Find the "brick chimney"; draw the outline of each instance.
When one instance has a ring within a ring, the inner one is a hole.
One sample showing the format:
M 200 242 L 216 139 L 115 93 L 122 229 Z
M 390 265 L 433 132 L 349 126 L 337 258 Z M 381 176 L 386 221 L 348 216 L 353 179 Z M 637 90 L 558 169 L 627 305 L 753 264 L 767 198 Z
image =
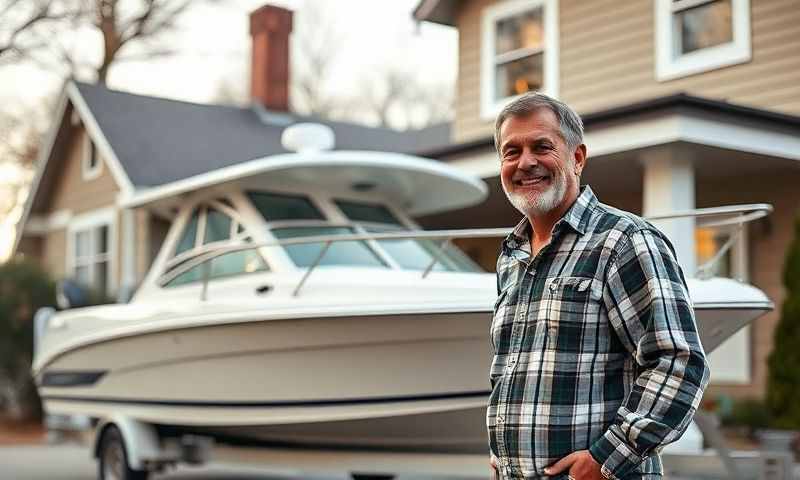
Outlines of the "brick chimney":
M 270 5 L 264 5 L 250 14 L 250 33 L 252 38 L 251 73 L 251 100 L 259 103 L 269 110 L 282 111 L 289 111 L 289 38 L 292 28 L 292 12 L 282 8 Z

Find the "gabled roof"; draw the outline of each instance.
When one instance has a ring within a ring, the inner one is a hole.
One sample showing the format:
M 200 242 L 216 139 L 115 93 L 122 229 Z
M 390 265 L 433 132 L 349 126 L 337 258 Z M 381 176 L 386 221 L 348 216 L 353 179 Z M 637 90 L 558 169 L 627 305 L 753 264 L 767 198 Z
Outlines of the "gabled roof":
M 287 125 L 311 121 L 328 125 L 336 135 L 336 150 L 373 150 L 406 153 L 434 150 L 449 143 L 449 125 L 444 124 L 417 131 L 400 132 L 381 128 L 374 128 L 341 122 L 335 122 L 254 108 L 199 104 L 115 91 L 98 85 L 76 83 L 77 88 L 106 140 L 135 188 L 161 185 L 261 157 L 287 152 L 281 145 L 280 136 Z
M 413 13 L 414 18 L 418 21 L 427 21 L 455 27 L 455 21 L 456 11 L 461 2 L 458 0 L 420 0 Z

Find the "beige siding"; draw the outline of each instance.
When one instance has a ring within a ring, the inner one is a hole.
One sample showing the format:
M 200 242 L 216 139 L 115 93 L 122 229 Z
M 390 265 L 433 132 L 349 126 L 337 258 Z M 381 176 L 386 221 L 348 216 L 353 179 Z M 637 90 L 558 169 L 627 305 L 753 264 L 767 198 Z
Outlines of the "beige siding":
M 611 107 L 679 92 L 787 113 L 800 115 L 800 21 L 800 11 L 795 0 L 751 0 L 752 61 L 746 63 L 664 82 L 655 80 L 654 19 L 653 2 L 648 0 L 621 2 L 614 0 L 559 0 L 559 29 L 560 97 L 582 113 L 596 112 Z M 458 18 L 459 38 L 459 72 L 454 141 L 459 142 L 491 135 L 492 123 L 480 119 L 480 71 L 481 11 L 497 1 L 474 0 L 464 4 Z
M 44 236 L 42 265 L 54 280 L 63 279 L 66 275 L 66 253 L 67 243 L 66 238 L 67 234 L 65 229 L 50 232 Z
M 52 191 L 38 193 L 48 195 L 46 210 L 39 214 L 45 216 L 58 211 L 69 211 L 75 216 L 94 210 L 112 207 L 115 203 L 119 188 L 103 158 L 102 170 L 98 177 L 86 181 L 82 175 L 82 162 L 85 134 L 83 128 L 73 128 L 73 135 L 63 153 L 63 157 L 55 156 L 49 160 L 59 166 L 49 172 L 57 177 L 50 183 Z M 47 233 L 43 239 L 44 265 L 56 279 L 66 276 L 67 234 L 66 229 Z M 122 251 L 121 247 L 123 234 L 121 218 L 118 214 L 115 218 L 116 245 L 117 257 L 113 260 L 116 270 L 115 283 L 119 285 L 122 261 L 121 256 Z
M 64 161 L 61 170 L 57 172 L 59 177 L 54 187 L 48 208 L 49 212 L 61 210 L 70 210 L 75 215 L 88 211 L 109 206 L 115 203 L 119 189 L 104 159 L 101 159 L 102 164 L 102 170 L 99 176 L 90 180 L 83 180 L 81 160 L 83 153 L 85 132 L 76 130 L 76 134 L 66 151 L 66 158 L 62 159 L 53 158 L 52 161 Z

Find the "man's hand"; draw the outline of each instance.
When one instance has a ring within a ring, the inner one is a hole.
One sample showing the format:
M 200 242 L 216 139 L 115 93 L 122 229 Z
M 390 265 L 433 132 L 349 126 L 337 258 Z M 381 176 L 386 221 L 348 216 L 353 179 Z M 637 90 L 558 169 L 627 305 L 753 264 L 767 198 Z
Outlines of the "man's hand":
M 601 472 L 601 465 L 597 463 L 587 449 L 574 452 L 563 458 L 551 466 L 545 469 L 546 475 L 556 475 L 566 471 L 573 480 L 605 480 Z
M 490 463 L 490 480 L 499 480 L 498 476 L 497 467 L 496 457 L 492 454 L 490 454 L 489 465 Z

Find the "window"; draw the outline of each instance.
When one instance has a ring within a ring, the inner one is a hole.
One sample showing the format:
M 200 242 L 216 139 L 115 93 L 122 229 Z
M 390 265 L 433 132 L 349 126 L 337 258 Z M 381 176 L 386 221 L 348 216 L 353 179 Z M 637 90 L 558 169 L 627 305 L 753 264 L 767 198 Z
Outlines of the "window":
M 194 248 L 196 243 L 198 223 L 199 221 L 199 210 L 195 210 L 190 218 L 189 222 L 185 228 L 182 236 L 176 247 L 175 256 Z
M 335 203 L 340 210 L 344 213 L 347 218 L 353 221 L 360 222 L 379 223 L 383 224 L 402 225 L 399 221 L 391 212 L 387 207 L 379 204 L 371 204 L 339 200 L 336 200 Z
M 217 210 L 209 208 L 206 214 L 204 244 L 226 240 L 231 237 L 231 227 L 233 222 L 231 217 Z
M 475 272 L 481 270 L 453 245 L 443 251 L 436 242 L 429 240 L 405 239 L 391 240 L 378 240 L 377 244 L 393 259 L 400 268 L 408 270 L 426 270 L 429 265 L 433 265 L 433 269 L 439 271 L 460 271 Z M 359 227 L 370 233 L 380 233 L 395 232 L 405 230 L 400 222 L 387 207 L 379 204 L 374 204 L 338 200 L 334 202 L 350 221 L 358 222 Z M 438 258 L 434 264 L 433 258 Z
M 101 211 L 88 214 L 75 218 L 68 227 L 67 254 L 67 274 L 80 284 L 102 296 L 106 296 L 110 294 L 114 283 L 112 269 L 114 256 L 113 223 L 114 211 Z
M 209 202 L 211 206 L 200 206 L 194 210 L 175 248 L 175 256 L 212 243 L 246 238 L 244 226 L 232 217 L 235 213 L 233 209 L 225 203 L 220 201 Z M 226 209 L 229 213 L 221 211 Z M 203 232 L 199 237 L 198 232 Z
M 256 250 L 242 250 L 222 254 L 209 260 L 210 264 L 206 262 L 199 264 L 176 276 L 165 284 L 166 287 L 184 285 L 201 281 L 204 274 L 203 269 L 210 268 L 209 275 L 209 280 L 224 278 L 245 274 L 269 270 L 266 264 Z
M 248 196 L 255 207 L 267 221 L 298 220 L 322 220 L 326 217 L 313 205 L 309 199 L 303 196 L 277 194 L 261 192 L 248 192 Z
M 482 36 L 481 115 L 486 119 L 494 117 L 507 102 L 528 91 L 542 91 L 552 96 L 557 96 L 558 64 L 557 0 L 517 0 L 499 3 L 486 9 L 482 19 Z
M 325 254 L 319 262 L 319 266 L 332 266 L 387 267 L 364 241 L 340 241 L 332 243 Z M 344 227 L 300 227 L 278 228 L 270 230 L 277 239 L 285 239 L 301 237 L 334 235 L 339 234 L 351 234 L 355 233 L 352 228 Z M 319 256 L 324 247 L 324 243 L 305 243 L 303 244 L 287 245 L 283 246 L 293 262 L 299 267 L 311 267 Z
M 655 0 L 656 12 L 656 79 L 663 81 L 749 61 L 751 56 L 749 0 Z
M 84 138 L 83 152 L 82 159 L 82 175 L 84 180 L 90 180 L 99 176 L 101 172 L 101 163 L 96 146 L 89 135 L 85 133 Z

